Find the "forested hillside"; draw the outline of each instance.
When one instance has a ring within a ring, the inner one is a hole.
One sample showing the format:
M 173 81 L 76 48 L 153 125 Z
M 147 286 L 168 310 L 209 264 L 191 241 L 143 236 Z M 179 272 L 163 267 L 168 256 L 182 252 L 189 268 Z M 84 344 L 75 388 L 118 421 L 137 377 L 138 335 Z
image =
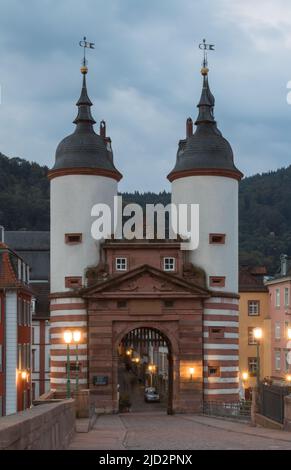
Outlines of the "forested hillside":
M 240 183 L 240 227 L 240 262 L 244 264 L 265 264 L 271 273 L 277 269 L 280 253 L 286 253 L 291 256 L 291 165 L 287 168 L 246 178 Z M 9 158 L 0 153 L 0 223 L 7 230 L 25 229 L 30 230 L 49 230 L 49 183 L 47 179 L 48 168 L 19 158 Z M 170 200 L 170 194 L 164 191 L 158 194 L 152 193 L 141 193 L 137 191 L 133 193 L 123 193 L 124 201 L 138 203 L 143 206 L 147 203 L 155 203 L 160 202 L 166 205 Z

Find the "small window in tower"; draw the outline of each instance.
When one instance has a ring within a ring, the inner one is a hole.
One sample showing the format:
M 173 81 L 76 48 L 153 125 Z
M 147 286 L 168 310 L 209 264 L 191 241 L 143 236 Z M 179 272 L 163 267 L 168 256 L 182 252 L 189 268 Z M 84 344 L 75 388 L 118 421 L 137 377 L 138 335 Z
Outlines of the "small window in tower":
M 121 301 L 117 301 L 117 308 L 121 308 L 120 309 L 128 307 L 127 306 L 127 301 L 123 300 L 119 300 Z
M 208 376 L 211 377 L 219 377 L 220 375 L 220 368 L 217 366 L 210 366 L 212 365 L 208 366 Z
M 175 271 L 175 261 L 176 261 L 174 257 L 165 257 L 164 260 L 164 271 Z
M 224 328 L 220 328 L 212 327 L 209 330 L 209 337 L 210 337 L 214 339 L 219 339 L 224 338 Z
M 82 242 L 82 234 L 80 233 L 67 233 L 69 234 L 65 234 L 65 243 L 68 244 L 78 244 Z
M 73 277 L 65 277 L 65 287 L 68 288 L 78 288 L 82 287 L 82 277 L 75 276 Z
M 127 258 L 123 257 L 119 257 L 117 258 L 116 259 L 116 271 L 126 271 L 127 269 Z
M 164 303 L 165 308 L 173 308 L 174 306 L 174 301 L 170 300 L 165 300 Z
M 210 276 L 209 279 L 209 285 L 212 287 L 225 287 L 225 277 L 223 276 Z
M 225 239 L 226 235 L 224 234 L 213 233 L 209 234 L 209 243 L 212 244 L 225 244 Z

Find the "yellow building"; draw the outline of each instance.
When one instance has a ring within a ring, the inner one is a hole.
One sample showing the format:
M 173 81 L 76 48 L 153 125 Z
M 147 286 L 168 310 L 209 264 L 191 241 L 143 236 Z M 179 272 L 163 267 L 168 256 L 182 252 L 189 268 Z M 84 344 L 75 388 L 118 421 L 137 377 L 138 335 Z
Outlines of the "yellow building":
M 239 292 L 240 296 L 239 305 L 239 360 L 240 376 L 241 380 L 240 385 L 246 389 L 246 399 L 249 395 L 247 389 L 256 385 L 257 360 L 257 343 L 253 333 L 254 328 L 258 327 L 262 329 L 263 336 L 260 342 L 259 350 L 260 362 L 260 380 L 271 376 L 271 323 L 269 315 L 269 295 L 267 287 L 264 284 L 264 276 L 266 273 L 265 267 L 242 267 L 240 271 L 239 282 Z M 247 380 L 243 380 L 243 372 L 247 372 L 248 376 Z

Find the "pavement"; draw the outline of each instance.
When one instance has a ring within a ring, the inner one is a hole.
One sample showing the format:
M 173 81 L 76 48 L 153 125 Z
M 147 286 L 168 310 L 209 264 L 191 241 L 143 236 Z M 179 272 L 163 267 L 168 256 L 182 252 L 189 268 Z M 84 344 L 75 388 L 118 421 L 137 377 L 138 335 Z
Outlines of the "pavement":
M 279 430 L 274 430 L 258 427 L 252 427 L 248 424 L 239 423 L 216 418 L 197 415 L 167 415 L 158 409 L 156 411 L 127 413 L 115 415 L 100 415 L 91 431 L 87 433 L 77 433 L 71 443 L 69 450 L 175 450 L 181 449 L 198 450 L 291 450 L 291 433 Z

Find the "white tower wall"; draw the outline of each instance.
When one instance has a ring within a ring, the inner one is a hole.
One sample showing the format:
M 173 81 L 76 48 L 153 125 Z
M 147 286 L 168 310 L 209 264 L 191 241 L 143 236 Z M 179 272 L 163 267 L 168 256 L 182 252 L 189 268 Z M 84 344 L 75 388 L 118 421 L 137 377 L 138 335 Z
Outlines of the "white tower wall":
M 113 214 L 114 195 L 117 195 L 117 181 L 107 177 L 95 175 L 66 175 L 53 178 L 51 181 L 51 274 L 51 292 L 62 292 L 70 289 L 65 289 L 65 277 L 70 276 L 82 276 L 82 285 L 85 281 L 84 276 L 84 272 L 87 267 L 96 265 L 99 260 L 99 242 L 91 237 L 91 226 L 94 219 L 91 215 L 92 206 L 98 203 L 104 203 L 110 205 Z M 67 233 L 82 233 L 82 242 L 79 244 L 65 244 L 65 236 Z
M 217 291 L 238 293 L 238 181 L 228 177 L 205 175 L 196 175 L 177 179 L 172 182 L 172 202 L 176 204 L 186 203 L 199 204 L 199 245 L 197 249 L 189 253 L 189 261 L 205 270 L 207 278 L 207 285 L 209 288 L 209 276 L 225 276 L 225 287 L 214 287 Z M 220 233 L 226 235 L 225 244 L 209 244 L 209 235 L 212 233 Z

